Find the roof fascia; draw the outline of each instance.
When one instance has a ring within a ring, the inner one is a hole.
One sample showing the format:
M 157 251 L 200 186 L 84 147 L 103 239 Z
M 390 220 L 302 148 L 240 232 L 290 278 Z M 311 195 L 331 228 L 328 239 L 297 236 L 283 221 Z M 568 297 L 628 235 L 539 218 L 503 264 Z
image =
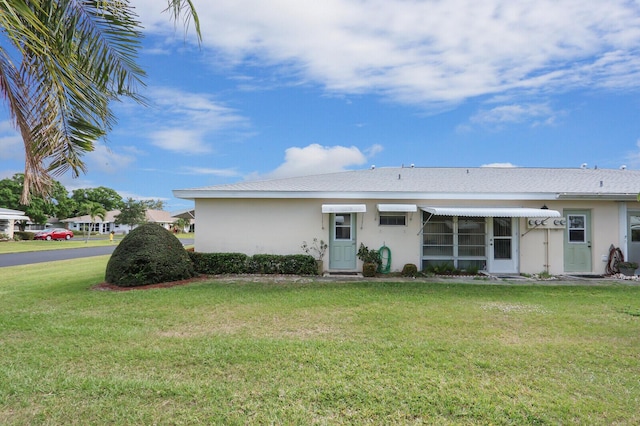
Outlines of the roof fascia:
M 444 199 L 453 200 L 555 200 L 559 197 L 557 193 L 428 193 L 406 192 L 385 192 L 381 191 L 371 192 L 349 192 L 295 191 L 226 191 L 204 190 L 173 190 L 173 194 L 178 198 L 191 200 L 198 199 L 360 199 L 383 200 L 440 200 Z
M 638 194 L 614 194 L 600 193 L 596 194 L 580 193 L 561 193 L 557 195 L 557 199 L 564 200 L 600 200 L 623 201 L 638 201 Z

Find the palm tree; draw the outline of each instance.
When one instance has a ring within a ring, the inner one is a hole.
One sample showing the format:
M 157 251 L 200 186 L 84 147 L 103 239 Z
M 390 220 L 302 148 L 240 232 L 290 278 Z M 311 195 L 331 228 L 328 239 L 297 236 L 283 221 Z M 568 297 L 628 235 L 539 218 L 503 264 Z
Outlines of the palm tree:
M 144 71 L 136 64 L 136 53 L 140 43 L 141 25 L 128 1 L 96 0 L 0 0 L 0 97 L 5 101 L 13 121 L 23 139 L 25 150 L 25 179 L 21 202 L 27 205 L 31 191 L 46 196 L 53 185 L 53 177 L 71 169 L 74 178 L 86 170 L 82 155 L 93 150 L 95 141 L 112 129 L 115 119 L 109 103 L 124 96 L 143 102 L 137 90 L 143 83 Z M 200 39 L 199 21 L 191 0 L 167 0 L 168 9 L 176 21 L 183 13 L 187 20 L 192 19 Z
M 93 202 L 89 202 L 83 205 L 82 210 L 87 213 L 90 217 L 91 221 L 91 225 L 86 235 L 85 243 L 88 243 L 89 238 L 94 226 L 96 218 L 100 218 L 104 222 L 107 212 L 101 204 Z

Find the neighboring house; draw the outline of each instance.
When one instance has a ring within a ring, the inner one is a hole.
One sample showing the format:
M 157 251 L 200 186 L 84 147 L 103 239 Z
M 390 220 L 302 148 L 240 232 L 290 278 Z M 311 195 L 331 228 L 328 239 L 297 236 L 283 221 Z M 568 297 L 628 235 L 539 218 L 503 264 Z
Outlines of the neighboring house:
M 0 208 L 0 234 L 5 234 L 9 239 L 13 239 L 14 233 L 14 229 L 15 221 L 29 220 L 29 218 L 23 214 L 25 212 L 10 209 Z
M 69 225 L 68 229 L 75 231 L 82 231 L 91 228 L 91 232 L 97 232 L 101 234 L 107 234 L 112 231 L 125 234 L 129 232 L 132 228 L 128 225 L 123 224 L 119 225 L 115 223 L 116 216 L 120 214 L 120 210 L 113 210 L 106 213 L 103 221 L 100 217 L 95 217 L 92 224 L 91 216 L 87 215 L 61 220 Z M 172 224 L 175 220 L 169 212 L 160 210 L 146 210 L 146 222 L 156 223 L 162 226 L 166 229 L 170 229 Z
M 178 219 L 178 218 L 187 219 L 189 222 L 189 228 L 182 231 L 193 232 L 195 232 L 195 212 L 194 208 L 189 210 L 183 210 L 170 213 L 172 217 Z
M 356 255 L 360 242 L 374 250 L 386 245 L 391 251 L 391 271 L 401 270 L 404 264 L 414 263 L 423 271 L 430 266 L 450 263 L 461 269 L 477 268 L 493 273 L 601 274 L 605 272 L 611 246 L 620 247 L 627 260 L 640 261 L 640 204 L 636 199 L 640 186 L 640 171 L 596 169 L 502 168 L 376 168 L 372 169 L 274 180 L 239 183 L 173 191 L 176 197 L 194 200 L 200 226 L 195 241 L 195 250 L 201 252 L 227 252 L 287 254 L 300 253 L 302 241 L 310 242 L 314 237 L 329 242 L 328 257 L 324 262 L 329 271 L 358 271 L 362 266 Z

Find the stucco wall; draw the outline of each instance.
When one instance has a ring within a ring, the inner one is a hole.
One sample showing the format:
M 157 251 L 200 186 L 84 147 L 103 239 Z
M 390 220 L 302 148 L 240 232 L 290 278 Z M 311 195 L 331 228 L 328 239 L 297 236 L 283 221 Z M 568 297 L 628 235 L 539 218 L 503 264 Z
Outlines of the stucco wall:
M 363 243 L 372 249 L 378 249 L 384 244 L 392 250 L 392 271 L 400 271 L 405 263 L 421 264 L 421 240 L 422 212 L 408 213 L 406 226 L 379 226 L 376 204 L 393 203 L 404 203 L 435 206 L 440 205 L 523 207 L 539 208 L 543 203 L 539 201 L 524 202 L 520 201 L 466 202 L 458 200 L 439 200 L 435 202 L 420 200 L 378 200 L 365 202 L 361 200 L 301 199 L 250 199 L 199 199 L 195 201 L 198 226 L 195 249 L 201 252 L 240 252 L 250 255 L 261 253 L 284 254 L 302 253 L 300 246 L 305 239 L 309 243 L 314 237 L 328 242 L 331 230 L 328 214 L 321 214 L 321 204 L 367 204 L 367 213 L 357 213 L 357 244 Z M 525 218 L 519 220 L 519 271 L 525 273 L 538 273 L 546 270 L 555 275 L 564 273 L 564 244 L 566 236 L 564 230 L 528 230 Z M 620 246 L 624 243 L 620 237 L 619 203 L 606 201 L 570 202 L 553 201 L 546 203 L 549 208 L 563 213 L 566 209 L 583 209 L 591 211 L 592 273 L 604 273 L 606 264 L 602 259 L 608 255 L 610 245 Z M 325 267 L 328 261 L 325 256 Z

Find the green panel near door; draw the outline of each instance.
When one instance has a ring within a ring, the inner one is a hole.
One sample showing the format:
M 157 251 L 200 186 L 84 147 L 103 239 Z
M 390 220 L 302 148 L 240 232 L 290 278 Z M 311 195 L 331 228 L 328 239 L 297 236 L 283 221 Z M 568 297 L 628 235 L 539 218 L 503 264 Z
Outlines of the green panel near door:
M 356 266 L 356 221 L 357 215 L 353 213 L 338 214 L 331 214 L 331 223 L 329 251 L 329 269 L 336 270 L 355 270 Z
M 591 212 L 588 210 L 565 210 L 564 215 L 567 221 L 565 232 L 564 249 L 564 268 L 565 272 L 592 272 L 591 225 Z

